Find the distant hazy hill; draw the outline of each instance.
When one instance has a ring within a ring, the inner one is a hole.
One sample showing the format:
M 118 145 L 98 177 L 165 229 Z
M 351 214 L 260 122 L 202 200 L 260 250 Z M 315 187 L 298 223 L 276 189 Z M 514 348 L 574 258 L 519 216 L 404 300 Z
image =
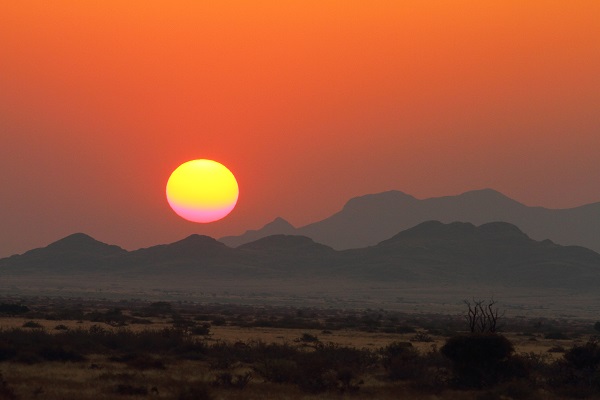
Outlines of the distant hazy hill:
M 249 279 L 293 280 L 299 278 L 316 282 L 333 282 L 350 281 L 361 284 L 372 282 L 410 282 L 427 285 L 445 285 L 478 284 L 544 288 L 595 289 L 600 285 L 600 254 L 582 247 L 557 245 L 550 241 L 534 241 L 512 224 L 500 222 L 488 223 L 477 227 L 470 223 L 454 223 L 446 224 L 436 221 L 428 221 L 401 232 L 371 247 L 338 251 L 302 236 L 273 235 L 233 249 L 207 236 L 194 235 L 177 242 L 128 252 L 116 246 L 107 245 L 81 234 L 73 235 L 40 249 L 0 260 L 0 276 L 30 276 L 37 279 L 48 277 L 68 280 L 105 271 L 110 279 L 123 278 L 141 283 L 147 280 L 169 282 L 169 286 L 185 286 L 208 279 L 225 281 L 233 279 L 239 282 Z
M 298 234 L 296 228 L 282 218 L 277 218 L 258 230 L 249 230 L 240 236 L 229 236 L 218 239 L 229 246 L 234 247 L 257 240 L 261 238 L 273 235 L 293 235 Z
M 293 234 L 307 236 L 318 242 L 339 250 L 364 247 L 374 245 L 400 231 L 407 229 L 425 221 L 436 220 L 447 223 L 456 221 L 469 222 L 478 225 L 489 222 L 502 221 L 516 225 L 534 239 L 540 240 L 549 239 L 564 245 L 577 245 L 586 247 L 600 252 L 600 202 L 569 209 L 549 209 L 541 207 L 529 207 L 509 198 L 498 192 L 490 189 L 467 192 L 456 196 L 450 196 L 420 200 L 398 191 L 391 191 L 354 198 L 347 202 L 341 211 L 323 220 L 299 228 L 295 228 L 280 218 L 258 230 L 249 231 L 242 235 L 220 238 L 222 242 L 233 247 L 273 234 Z
M 45 247 L 31 250 L 21 255 L 16 255 L 0 260 L 0 271 L 8 271 L 15 274 L 36 273 L 47 271 L 57 274 L 78 272 L 82 273 L 103 270 L 110 267 L 112 260 L 119 256 L 126 255 L 127 251 L 117 246 L 102 243 L 83 233 L 77 233 L 68 236 Z
M 502 222 L 487 223 L 477 227 L 469 223 L 456 223 L 445 224 L 435 221 L 429 221 L 402 232 L 372 247 L 361 249 L 343 251 L 349 273 L 366 278 L 397 280 L 405 279 L 426 282 L 437 282 L 446 284 L 475 283 L 528 287 L 592 288 L 600 283 L 600 255 L 586 248 L 575 246 L 560 246 L 548 240 L 539 242 L 528 237 L 514 225 Z

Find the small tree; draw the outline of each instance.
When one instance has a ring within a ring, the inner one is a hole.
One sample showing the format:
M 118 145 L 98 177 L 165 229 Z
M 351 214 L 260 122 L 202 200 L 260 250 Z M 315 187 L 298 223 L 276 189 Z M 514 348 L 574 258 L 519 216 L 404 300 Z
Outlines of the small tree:
M 471 333 L 496 333 L 499 327 L 498 324 L 498 319 L 504 316 L 504 312 L 500 313 L 499 309 L 495 306 L 497 302 L 492 298 L 490 301 L 478 300 L 473 299 L 472 302 L 464 299 L 464 303 L 468 306 L 467 314 L 465 316 Z
M 496 306 L 496 302 L 493 298 L 488 301 L 480 300 L 464 301 L 468 308 L 465 317 L 470 334 L 451 337 L 441 349 L 441 353 L 452 362 L 455 382 L 458 386 L 479 388 L 493 385 L 505 378 L 518 375 L 520 372 L 512 362 L 512 357 L 514 349 L 510 341 L 503 336 L 498 334 L 498 319 L 504 315 Z

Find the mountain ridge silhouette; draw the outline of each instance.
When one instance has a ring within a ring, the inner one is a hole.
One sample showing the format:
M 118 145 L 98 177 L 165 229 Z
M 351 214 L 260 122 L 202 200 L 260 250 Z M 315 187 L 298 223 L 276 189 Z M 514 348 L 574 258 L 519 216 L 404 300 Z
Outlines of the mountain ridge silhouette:
M 275 219 L 285 222 L 286 230 L 278 233 L 276 226 L 271 223 L 260 229 L 248 231 L 242 235 L 221 237 L 219 240 L 233 248 L 265 236 L 279 233 L 301 235 L 309 237 L 315 241 L 339 250 L 372 246 L 388 238 L 397 233 L 426 221 L 435 220 L 446 223 L 455 222 L 469 222 L 477 225 L 497 221 L 507 222 L 517 226 L 528 235 L 537 240 L 549 239 L 559 244 L 584 246 L 600 253 L 600 202 L 564 209 L 551 209 L 537 206 L 533 207 L 525 205 L 493 189 L 482 189 L 465 192 L 458 195 L 418 199 L 408 194 L 395 190 L 360 196 L 350 199 L 341 210 L 322 220 L 297 228 L 280 218 Z
M 105 274 L 111 279 L 166 279 L 183 285 L 195 281 L 233 279 L 240 281 L 261 278 L 291 280 L 300 278 L 318 281 L 348 280 L 361 283 L 370 282 L 412 282 L 420 284 L 460 285 L 466 283 L 493 285 L 515 285 L 523 287 L 594 289 L 600 284 L 600 254 L 583 247 L 558 245 L 549 240 L 538 241 L 531 238 L 514 225 L 503 222 L 495 222 L 478 225 L 462 222 L 444 223 L 437 221 L 427 221 L 400 232 L 373 246 L 339 251 L 303 236 L 285 235 L 272 235 L 234 249 L 208 236 L 192 235 L 172 243 L 153 246 L 128 252 L 118 247 L 99 242 L 86 235 L 71 235 L 42 248 L 0 260 L 0 276 L 28 276 L 38 279 L 45 277 L 69 280 L 73 276 Z M 82 252 L 82 248 L 96 250 Z

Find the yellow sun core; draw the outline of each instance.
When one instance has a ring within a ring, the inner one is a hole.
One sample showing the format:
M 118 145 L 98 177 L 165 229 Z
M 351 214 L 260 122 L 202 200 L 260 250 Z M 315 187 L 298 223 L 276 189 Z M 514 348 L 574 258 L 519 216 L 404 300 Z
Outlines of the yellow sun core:
M 199 159 L 186 162 L 173 171 L 167 183 L 166 192 L 168 203 L 176 214 L 189 221 L 201 223 L 208 223 L 222 219 L 232 211 L 238 201 L 239 191 L 237 182 L 231 171 L 221 164 L 215 161 L 206 159 Z

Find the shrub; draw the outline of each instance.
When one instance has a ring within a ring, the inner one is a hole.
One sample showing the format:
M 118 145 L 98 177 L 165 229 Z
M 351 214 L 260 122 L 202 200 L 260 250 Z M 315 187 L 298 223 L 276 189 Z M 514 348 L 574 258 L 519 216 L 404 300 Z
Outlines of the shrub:
M 267 358 L 255 365 L 254 370 L 262 376 L 267 381 L 275 383 L 289 383 L 294 382 L 297 372 L 297 366 L 295 361 L 287 359 L 273 359 Z
M 205 324 L 195 326 L 190 329 L 190 332 L 195 335 L 201 335 L 205 336 L 210 334 L 210 324 L 206 323 L 203 323 Z
M 14 391 L 8 384 L 3 377 L 3 376 L 0 372 L 0 399 L 7 400 L 13 400 L 17 399 L 17 397 Z
M 239 389 L 244 389 L 251 380 L 252 379 L 252 375 L 249 371 L 241 375 L 234 375 L 229 372 L 223 372 L 218 374 L 217 375 L 212 384 L 216 386 Z
M 85 360 L 85 357 L 75 351 L 58 346 L 51 347 L 40 349 L 39 355 L 48 361 L 58 361 L 67 362 L 65 361 L 74 362 L 80 362 Z
M 411 341 L 418 342 L 422 342 L 424 343 L 429 342 L 433 342 L 433 339 L 427 333 L 421 332 L 419 332 L 411 338 Z
M 118 384 L 115 388 L 115 393 L 122 395 L 148 395 L 148 389 L 144 386 L 135 386 L 128 384 Z
M 42 328 L 44 327 L 40 324 L 34 321 L 28 321 L 23 324 L 22 327 L 27 328 Z
M 360 386 L 363 382 L 362 380 L 358 380 L 356 373 L 352 368 L 342 368 L 335 373 L 335 378 L 338 382 L 338 389 L 342 392 L 355 392 L 359 390 Z
M 388 378 L 392 380 L 402 380 L 411 379 L 415 377 L 420 373 L 417 361 L 419 354 L 410 342 L 395 342 L 380 350 L 383 365 L 388 375 Z
M 54 329 L 57 330 L 69 330 L 69 329 L 66 325 L 62 324 L 57 325 Z
M 547 350 L 547 352 L 552 353 L 564 353 L 565 351 L 564 347 L 563 347 L 559 345 L 555 345 L 557 346 L 553 346 Z
M 175 398 L 178 400 L 212 400 L 213 398 L 206 383 L 202 382 L 197 382 L 188 384 L 181 388 L 177 397 Z
M 19 315 L 22 314 L 26 313 L 30 311 L 28 307 L 19 304 L 1 303 L 0 306 L 0 314 L 5 314 L 11 316 Z
M 567 352 L 563 356 L 568 365 L 578 370 L 588 369 L 589 370 L 597 370 L 600 365 L 600 347 L 596 340 L 591 340 L 583 346 L 574 346 Z
M 569 338 L 567 335 L 561 332 L 557 331 L 553 332 L 549 332 L 544 335 L 545 339 L 560 340 L 568 340 Z
M 17 353 L 16 349 L 13 347 L 7 344 L 3 343 L 0 342 L 0 362 L 3 361 L 12 359 Z
M 455 384 L 462 387 L 479 388 L 493 385 L 506 378 L 524 373 L 521 368 L 509 362 L 514 349 L 511 343 L 503 336 L 495 334 L 472 334 L 449 338 L 446 343 L 441 349 L 441 353 L 452 361 Z
M 301 337 L 297 340 L 305 343 L 309 343 L 318 342 L 319 340 L 317 336 L 307 333 L 303 333 Z
M 497 387 L 494 392 L 498 394 L 500 399 L 527 400 L 532 400 L 538 398 L 537 391 L 534 385 L 529 382 L 525 380 L 512 380 Z

